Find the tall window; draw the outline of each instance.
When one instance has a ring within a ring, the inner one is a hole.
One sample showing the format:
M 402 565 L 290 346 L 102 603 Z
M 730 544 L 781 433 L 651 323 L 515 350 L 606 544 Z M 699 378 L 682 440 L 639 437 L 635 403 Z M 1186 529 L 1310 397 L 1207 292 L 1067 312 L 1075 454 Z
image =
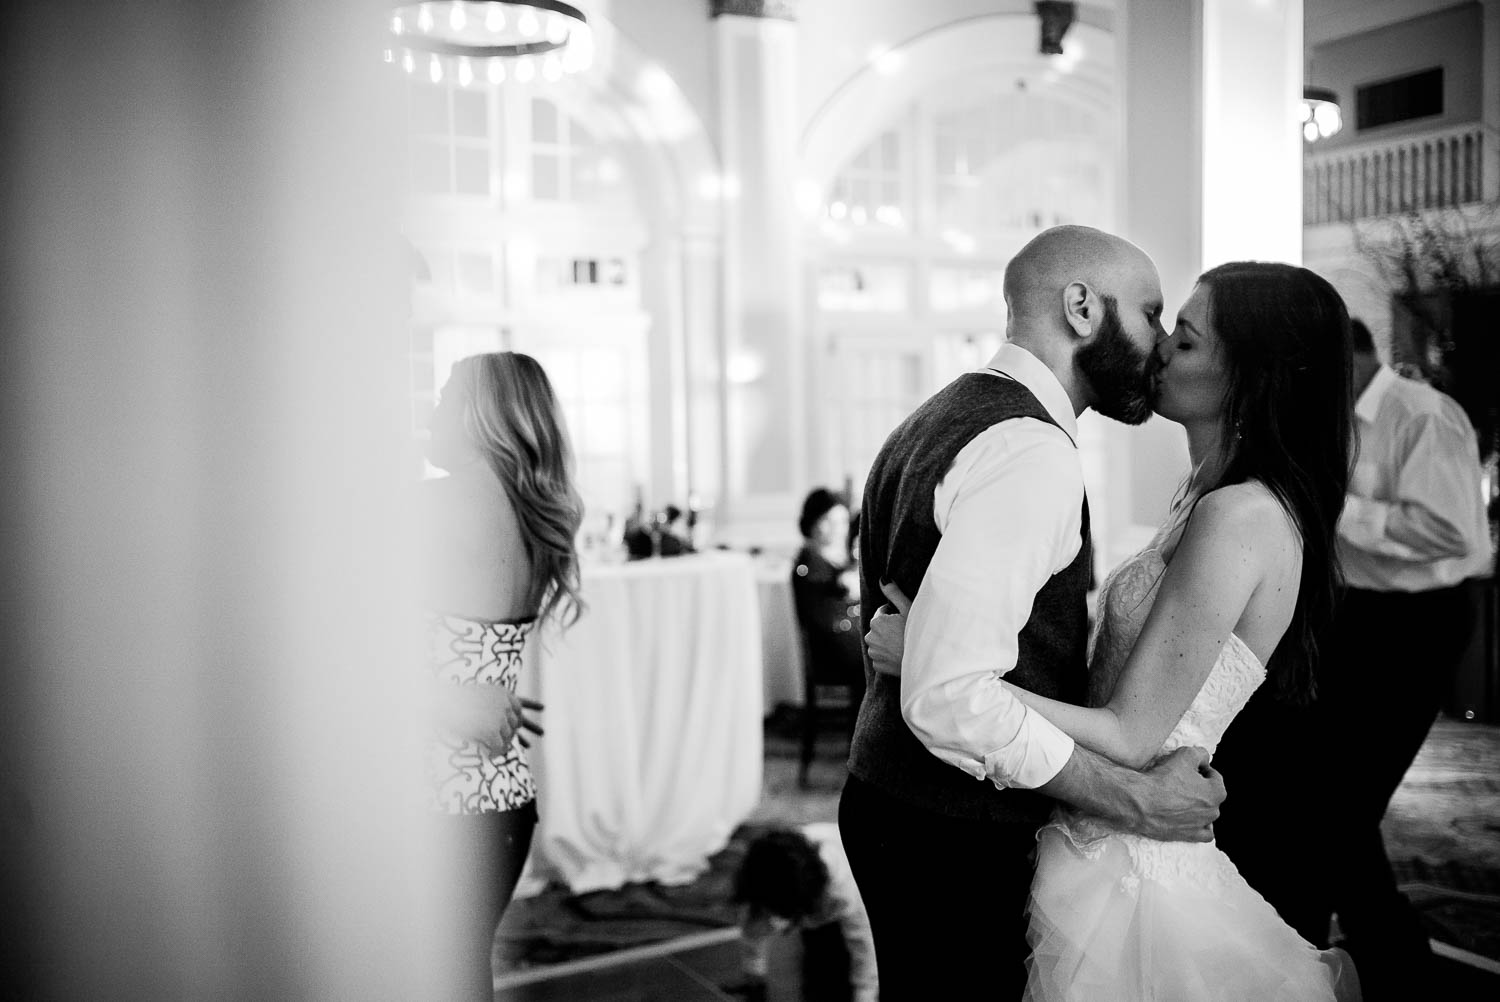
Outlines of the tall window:
M 650 468 L 648 323 L 640 304 L 637 249 L 644 244 L 629 178 L 617 153 L 582 122 L 587 112 L 520 87 L 442 79 L 436 84 L 416 73 L 408 86 L 408 150 L 410 177 L 406 235 L 421 260 L 414 295 L 410 358 L 412 427 L 419 440 L 426 435 L 437 393 L 457 358 L 484 351 L 517 350 L 538 358 L 555 384 L 577 455 L 580 488 L 591 511 L 620 511 Z
M 887 130 L 859 152 L 834 182 L 827 201 L 828 217 L 838 222 L 846 222 L 855 226 L 878 225 L 901 229 L 907 227 L 911 211 L 904 171 L 903 136 L 897 130 Z
M 817 260 L 807 275 L 816 297 L 815 336 L 820 339 L 813 405 L 825 430 L 816 460 L 818 476 L 830 479 L 851 476 L 858 486 L 883 438 L 921 399 L 962 373 L 983 365 L 1002 344 L 1006 318 L 1002 281 L 1006 262 L 1032 235 L 1049 226 L 1071 222 L 1110 226 L 1113 155 L 1110 121 L 1104 112 L 1053 90 L 1019 88 L 1013 78 L 997 79 L 985 90 L 972 90 L 955 99 L 951 90 L 920 98 L 898 113 L 837 174 L 827 188 L 819 229 L 829 240 L 812 249 Z M 890 240 L 891 228 L 906 230 L 909 239 Z
M 934 122 L 933 166 L 936 183 L 936 223 L 970 233 L 1009 230 L 1038 230 L 1052 225 L 1098 219 L 1102 158 L 1095 117 L 1065 102 L 1032 96 L 1023 91 L 997 96 L 977 105 L 937 116 Z
M 450 82 L 433 83 L 413 79 L 408 87 L 409 180 L 413 194 L 429 195 L 490 196 L 492 192 L 492 135 L 490 113 L 490 94 L 486 91 L 462 87 Z

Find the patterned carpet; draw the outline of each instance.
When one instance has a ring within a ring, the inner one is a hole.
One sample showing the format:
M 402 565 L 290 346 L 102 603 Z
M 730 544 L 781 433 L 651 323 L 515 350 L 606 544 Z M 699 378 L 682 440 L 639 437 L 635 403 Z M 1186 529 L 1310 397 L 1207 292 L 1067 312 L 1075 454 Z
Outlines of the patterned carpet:
M 1382 827 L 1398 882 L 1421 912 L 1433 939 L 1500 961 L 1500 727 L 1440 719 L 1392 801 Z
M 767 722 L 764 790 L 761 805 L 697 881 L 685 886 L 633 885 L 620 890 L 573 896 L 560 887 L 514 902 L 496 938 L 496 971 L 518 972 L 731 926 L 736 919 L 728 900 L 732 876 L 750 836 L 766 823 L 789 824 L 835 820 L 847 743 L 833 732 L 820 739 L 809 790 L 798 789 L 794 719 L 784 714 Z M 1500 727 L 1444 720 L 1437 724 L 1390 807 L 1383 829 L 1399 882 L 1421 911 L 1433 938 L 1500 962 Z

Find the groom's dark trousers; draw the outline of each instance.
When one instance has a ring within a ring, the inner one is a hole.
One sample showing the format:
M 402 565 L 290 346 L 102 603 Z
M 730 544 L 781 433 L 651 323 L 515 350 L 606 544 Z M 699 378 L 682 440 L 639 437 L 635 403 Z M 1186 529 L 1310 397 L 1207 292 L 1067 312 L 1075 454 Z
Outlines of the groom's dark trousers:
M 950 818 L 904 805 L 851 775 L 840 800 L 839 821 L 845 848 L 870 921 L 876 948 L 882 1002 L 951 999 L 969 996 L 1007 1000 L 1021 998 L 1026 978 L 1026 904 L 1033 872 L 1036 826 Z
M 1033 870 L 1036 829 L 1048 819 L 1054 803 L 1032 790 L 997 787 L 937 758 L 914 734 L 901 715 L 899 678 L 877 674 L 866 664 L 866 692 L 860 707 L 840 809 L 841 836 L 872 927 L 883 1002 L 979 997 L 1003 1000 L 1020 998 L 1026 978 L 1026 903 Z M 1022 383 L 995 375 L 967 374 L 928 400 L 890 435 L 868 474 L 861 518 L 862 630 L 883 600 L 880 583 L 890 580 L 915 599 L 941 539 L 934 519 L 934 491 L 963 447 L 982 431 L 1007 420 L 1027 418 L 1056 425 L 1045 409 Z M 1081 704 L 1086 690 L 1087 594 L 1092 563 L 1087 502 L 1080 507 L 1080 543 L 1076 557 L 1030 596 L 1030 612 L 1018 634 L 1016 662 L 1006 680 L 1047 697 Z M 1007 567 L 988 569 L 1003 576 Z

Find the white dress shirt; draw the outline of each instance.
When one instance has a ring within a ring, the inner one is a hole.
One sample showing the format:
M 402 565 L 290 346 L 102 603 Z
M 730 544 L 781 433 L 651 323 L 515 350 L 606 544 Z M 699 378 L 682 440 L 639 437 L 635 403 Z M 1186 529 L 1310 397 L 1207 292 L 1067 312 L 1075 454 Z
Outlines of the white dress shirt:
M 901 674 L 901 706 L 905 722 L 928 749 L 940 759 L 998 787 L 1035 788 L 1051 780 L 1073 754 L 1074 741 L 1044 717 L 1021 703 L 999 682 L 1018 663 L 1018 634 L 1030 617 L 1034 598 L 1050 577 L 1069 566 L 1079 554 L 1084 483 L 1076 447 L 1077 423 L 1070 399 L 1053 373 L 1030 352 L 1007 342 L 984 369 L 997 379 L 1012 377 L 1033 393 L 1057 425 L 1026 417 L 1005 421 L 986 429 L 962 448 L 934 492 L 934 518 L 941 537 L 907 619 Z
M 1418 592 L 1451 586 L 1471 577 L 1490 575 L 1493 559 L 1481 485 L 1482 476 L 1475 433 L 1458 402 L 1427 385 L 1400 377 L 1391 369 L 1381 365 L 1355 405 L 1360 450 L 1338 527 L 1339 554 L 1349 586 L 1376 591 Z

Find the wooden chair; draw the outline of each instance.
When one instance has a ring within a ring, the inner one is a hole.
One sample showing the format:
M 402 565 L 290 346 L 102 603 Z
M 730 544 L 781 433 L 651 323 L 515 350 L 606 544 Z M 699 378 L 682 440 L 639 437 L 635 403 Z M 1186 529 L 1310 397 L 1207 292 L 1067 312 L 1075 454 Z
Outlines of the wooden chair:
M 834 710 L 843 721 L 851 737 L 865 686 L 862 665 L 857 670 L 837 659 L 815 656 L 815 646 L 811 641 L 808 624 L 801 622 L 799 613 L 799 630 L 803 653 L 804 681 L 800 758 L 798 782 L 800 788 L 807 789 L 810 766 L 815 756 L 816 739 L 825 717 L 834 716 Z M 854 617 L 850 628 L 859 630 L 859 619 Z

